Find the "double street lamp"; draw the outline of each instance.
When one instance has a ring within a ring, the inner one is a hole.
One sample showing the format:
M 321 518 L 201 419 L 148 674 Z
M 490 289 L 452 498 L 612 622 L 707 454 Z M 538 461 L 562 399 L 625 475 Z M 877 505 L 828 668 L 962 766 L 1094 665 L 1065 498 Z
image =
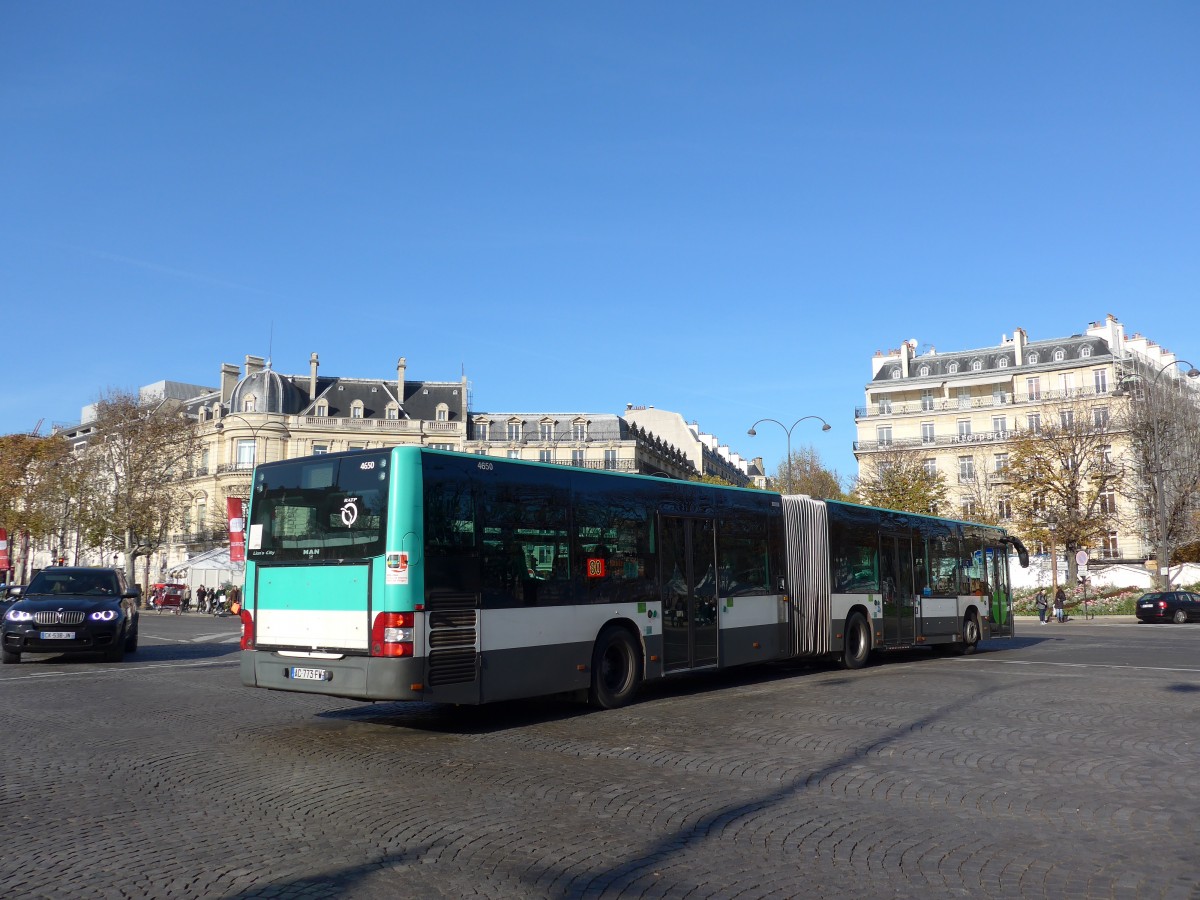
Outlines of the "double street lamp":
M 226 419 L 240 419 L 250 431 L 254 445 L 254 458 L 248 468 L 252 468 L 257 462 L 257 443 L 259 432 L 269 424 L 271 424 L 269 420 L 263 422 L 256 426 L 243 416 L 236 413 L 226 413 L 221 419 L 217 421 L 214 427 L 216 432 L 220 435 L 224 433 Z M 236 450 L 235 459 L 231 469 L 241 469 L 241 461 L 236 459 Z M 264 458 L 266 448 L 264 442 Z
M 791 493 L 793 487 L 791 441 L 792 432 L 797 425 L 806 420 L 813 419 L 819 420 L 822 424 L 822 431 L 828 431 L 832 428 L 822 417 L 815 415 L 807 415 L 798 419 L 789 427 L 774 418 L 764 418 L 757 421 L 749 428 L 747 434 L 751 436 L 756 436 L 756 426 L 764 422 L 772 422 L 778 425 L 784 430 L 787 440 L 787 455 L 786 460 L 787 482 L 787 493 Z

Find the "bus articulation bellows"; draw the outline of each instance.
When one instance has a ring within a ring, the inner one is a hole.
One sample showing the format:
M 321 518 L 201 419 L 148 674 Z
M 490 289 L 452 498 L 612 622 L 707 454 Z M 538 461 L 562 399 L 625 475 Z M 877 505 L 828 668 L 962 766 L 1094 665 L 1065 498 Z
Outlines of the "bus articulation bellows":
M 408 447 L 322 455 L 261 465 L 254 471 L 249 514 L 241 678 L 249 686 L 371 700 L 403 700 L 464 704 L 579 692 L 604 709 L 629 703 L 644 680 L 737 665 L 806 657 L 836 657 L 848 668 L 860 668 L 875 651 L 926 646 L 969 654 L 981 640 L 1013 634 L 1007 560 L 1010 546 L 1028 563 L 1021 542 L 995 527 L 769 492 Z

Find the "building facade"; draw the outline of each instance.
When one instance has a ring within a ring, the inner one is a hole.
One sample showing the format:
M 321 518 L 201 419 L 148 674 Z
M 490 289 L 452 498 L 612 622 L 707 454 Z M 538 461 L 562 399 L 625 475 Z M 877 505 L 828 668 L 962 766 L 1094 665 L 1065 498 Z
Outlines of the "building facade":
M 395 378 L 364 378 L 321 375 L 318 353 L 312 353 L 307 374 L 281 374 L 263 357 L 247 355 L 242 366 L 222 364 L 216 387 L 162 381 L 140 390 L 142 402 L 176 401 L 199 423 L 199 452 L 192 465 L 179 476 L 180 524 L 155 556 L 138 561 L 138 578 L 149 583 L 164 579 L 191 558 L 228 546 L 226 512 L 229 499 L 249 497 L 253 467 L 258 463 L 357 449 L 390 447 L 403 444 L 578 467 L 687 479 L 714 474 L 743 487 L 762 474 L 761 459 L 748 462 L 678 414 L 647 407 L 629 407 L 624 415 L 578 412 L 485 412 L 469 410 L 468 380 L 432 381 L 409 379 L 405 357 L 397 362 Z M 59 429 L 72 448 L 83 452 L 92 434 L 93 408 L 84 408 L 80 425 Z M 34 568 L 50 564 L 59 548 L 44 548 L 33 560 Z M 76 550 L 71 557 L 85 563 L 100 561 L 99 551 Z M 121 564 L 109 551 L 103 560 Z
M 938 512 L 970 519 L 985 518 L 1006 524 L 1012 514 L 1004 475 L 1014 439 L 1020 434 L 1039 431 L 1046 415 L 1084 414 L 1099 428 L 1111 429 L 1111 455 L 1117 461 L 1124 456 L 1128 440 L 1113 424 L 1120 421 L 1121 407 L 1131 400 L 1117 388 L 1136 372 L 1159 371 L 1175 362 L 1173 354 L 1140 334 L 1126 335 L 1123 325 L 1111 314 L 1102 322 L 1091 323 L 1083 333 L 1059 338 L 1033 340 L 1020 328 L 995 346 L 940 354 L 932 348 L 919 352 L 917 341 L 905 341 L 899 349 L 874 355 L 864 406 L 856 408 L 855 455 L 861 469 L 878 455 L 899 451 L 918 455 L 927 470 L 945 476 L 952 508 Z M 1087 550 L 1093 559 L 1144 561 L 1154 551 L 1122 497 L 1114 495 L 1104 502 L 1112 524 L 1100 545 Z

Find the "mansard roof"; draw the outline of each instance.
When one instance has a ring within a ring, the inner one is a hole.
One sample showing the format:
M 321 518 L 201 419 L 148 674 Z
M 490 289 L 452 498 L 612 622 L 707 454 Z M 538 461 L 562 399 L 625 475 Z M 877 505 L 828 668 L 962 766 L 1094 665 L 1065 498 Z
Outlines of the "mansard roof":
M 979 372 L 988 373 L 1003 371 L 1008 374 L 1017 368 L 1014 344 L 1004 344 L 999 346 L 918 356 L 908 360 L 908 380 L 938 380 L 972 373 L 976 362 L 980 363 Z M 1100 337 L 1073 335 L 1069 337 L 1026 342 L 1020 371 L 1036 368 L 1061 368 L 1064 364 L 1085 359 L 1090 362 L 1110 358 L 1112 354 L 1107 342 Z M 891 383 L 898 377 L 895 373 L 902 371 L 900 360 L 893 360 L 883 364 L 872 380 L 872 384 Z M 1064 350 L 1065 360 L 1055 361 L 1052 355 L 1059 349 Z M 1037 363 L 1030 363 L 1030 354 L 1037 354 Z M 930 369 L 927 375 L 919 374 L 925 365 Z

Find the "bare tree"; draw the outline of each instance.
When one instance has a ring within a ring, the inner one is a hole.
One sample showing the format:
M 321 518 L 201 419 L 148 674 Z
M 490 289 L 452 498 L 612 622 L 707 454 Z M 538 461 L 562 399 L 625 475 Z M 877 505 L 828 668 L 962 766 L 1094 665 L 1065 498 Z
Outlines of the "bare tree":
M 789 491 L 795 494 L 805 494 L 817 499 L 843 499 L 845 495 L 842 489 L 840 480 L 836 472 L 826 467 L 814 447 L 806 446 L 792 451 L 790 470 L 787 459 L 780 463 L 772 480 L 778 486 L 788 485 L 789 473 L 791 480 Z
M 1200 537 L 1200 415 L 1197 392 L 1181 379 L 1165 377 L 1140 378 L 1126 388 L 1130 397 L 1119 418 L 1119 425 L 1128 437 L 1126 459 L 1129 471 L 1122 488 L 1122 495 L 1133 512 L 1140 530 L 1155 546 L 1162 588 L 1169 589 L 1169 567 L 1176 548 L 1196 544 Z
M 93 469 L 92 494 L 83 527 L 95 539 L 124 552 L 127 578 L 133 584 L 135 561 L 152 553 L 162 545 L 172 527 L 182 520 L 183 498 L 176 484 L 198 450 L 197 425 L 172 401 L 141 405 L 135 395 L 114 390 L 98 401 L 94 435 L 87 450 Z
M 1014 515 L 1022 532 L 1028 539 L 1052 542 L 1066 553 L 1069 582 L 1073 584 L 1077 576 L 1076 551 L 1098 545 L 1115 525 L 1115 509 L 1111 501 L 1122 485 L 1122 468 L 1114 462 L 1111 451 L 1112 434 L 1105 411 L 1086 401 L 1066 400 L 1043 405 L 1040 415 L 1042 426 L 1039 431 L 1023 430 L 1012 443 L 1008 469 Z
M 900 449 L 892 449 L 866 456 L 852 492 L 852 500 L 869 505 L 925 514 L 937 511 L 945 505 L 948 494 L 945 476 L 939 472 L 927 470 L 920 456 Z
M 990 458 L 985 454 L 980 453 L 972 457 L 973 478 L 961 479 L 956 495 L 960 505 L 963 518 L 982 523 L 998 525 L 1007 517 L 1001 514 L 1001 504 L 1009 501 L 1008 490 L 1003 483 L 1008 476 L 1006 463 L 998 467 L 994 457 Z

